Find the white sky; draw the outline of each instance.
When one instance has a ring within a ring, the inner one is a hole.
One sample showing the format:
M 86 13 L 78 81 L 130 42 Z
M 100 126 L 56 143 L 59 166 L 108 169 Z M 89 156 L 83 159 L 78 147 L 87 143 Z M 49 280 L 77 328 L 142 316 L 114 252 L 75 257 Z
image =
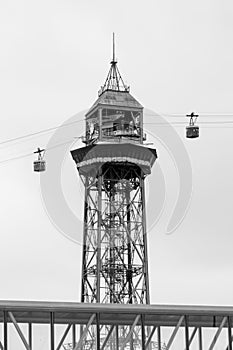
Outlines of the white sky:
M 1 120 L 0 141 L 59 125 L 73 115 L 91 106 L 97 97 L 97 93 L 107 74 L 111 57 L 111 33 L 116 32 L 116 48 L 120 71 L 124 79 L 131 87 L 131 92 L 144 106 L 157 112 L 185 114 L 193 110 L 200 113 L 233 113 L 232 85 L 233 77 L 233 47 L 232 43 L 233 25 L 233 5 L 231 1 L 201 0 L 108 1 L 32 0 L 0 1 L 0 94 L 1 98 L 0 109 Z M 194 191 L 189 211 L 181 226 L 171 235 L 166 235 L 165 231 L 177 194 L 178 179 L 169 155 L 161 144 L 155 143 L 159 156 L 159 162 L 167 183 L 167 200 L 164 212 L 157 225 L 149 234 L 149 254 L 151 302 L 167 304 L 199 304 L 232 305 L 233 282 L 232 277 L 233 256 L 232 251 L 232 223 L 233 172 L 232 161 L 233 128 L 221 127 L 201 128 L 201 137 L 197 140 L 185 140 L 183 128 L 177 128 L 191 159 Z M 1 284 L 0 299 L 47 300 L 79 300 L 81 257 L 81 247 L 64 237 L 51 223 L 44 209 L 41 198 L 39 175 L 32 172 L 33 156 L 4 164 L 0 164 L 1 172 L 0 192 L 1 196 L 1 243 L 0 266 Z M 76 170 L 71 158 L 68 154 L 63 167 L 63 190 L 73 211 L 77 211 L 75 204 L 81 201 L 80 184 Z M 0 160 L 32 152 L 38 147 L 46 146 L 51 134 L 0 147 Z M 230 120 L 224 117 L 213 117 L 209 120 Z M 157 186 L 152 176 L 149 186 Z M 85 130 L 80 124 L 80 134 Z

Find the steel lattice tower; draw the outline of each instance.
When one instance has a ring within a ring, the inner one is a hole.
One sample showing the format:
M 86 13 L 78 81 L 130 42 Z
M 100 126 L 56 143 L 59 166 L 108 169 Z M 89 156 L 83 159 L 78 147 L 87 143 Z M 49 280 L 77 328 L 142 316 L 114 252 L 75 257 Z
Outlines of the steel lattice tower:
M 113 57 L 108 75 L 104 85 L 100 90 L 98 99 L 86 114 L 86 129 L 85 146 L 71 152 L 76 164 L 85 188 L 84 219 L 81 302 L 98 303 L 146 304 L 150 304 L 149 289 L 148 262 L 145 205 L 145 177 L 151 172 L 151 168 L 157 157 L 156 150 L 148 148 L 143 145 L 145 138 L 143 131 L 143 107 L 132 97 L 119 72 L 115 58 L 114 40 L 113 43 Z M 113 330 L 106 325 L 97 331 L 93 327 L 83 345 L 83 349 L 96 349 L 96 342 L 101 343 L 101 334 L 110 334 L 106 349 L 118 349 L 120 342 L 127 336 L 127 327 L 123 326 Z M 129 349 L 140 349 L 141 334 L 135 330 L 130 344 Z

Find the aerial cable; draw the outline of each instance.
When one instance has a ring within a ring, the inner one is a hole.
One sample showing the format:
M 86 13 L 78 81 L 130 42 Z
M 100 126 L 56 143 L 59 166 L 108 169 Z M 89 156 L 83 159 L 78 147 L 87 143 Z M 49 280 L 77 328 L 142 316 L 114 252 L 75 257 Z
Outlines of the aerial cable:
M 145 111 L 144 115 L 147 116 L 157 116 L 172 117 L 176 118 L 177 117 L 182 117 L 182 119 L 185 115 L 185 113 L 173 113 L 153 112 L 152 113 Z M 233 113 L 198 113 L 203 117 L 233 117 Z
M 37 150 L 36 152 L 32 152 L 22 155 L 10 158 L 0 161 L 0 164 L 8 163 L 8 162 L 31 156 L 35 153 L 39 153 Z M 49 150 L 59 147 L 63 145 L 68 144 L 73 140 L 74 140 L 73 138 L 65 142 L 57 144 L 48 148 L 41 150 L 40 151 L 40 152 L 44 152 L 44 153 Z
M 20 141 L 26 138 L 27 138 L 39 135 L 45 133 L 53 131 L 57 129 L 72 125 L 78 123 L 82 121 L 85 121 L 85 119 L 81 119 L 73 122 L 68 123 L 55 127 L 53 127 L 41 130 L 37 132 L 31 133 L 2 141 L 1 140 L 0 145 L 4 145 L 15 141 Z M 169 120 L 167 123 L 163 123 L 159 122 L 158 123 L 154 122 L 145 122 L 144 125 L 156 125 L 160 126 L 165 125 L 165 126 L 170 125 L 185 125 L 185 123 L 180 121 L 169 122 Z M 220 124 L 218 125 L 225 124 L 232 124 L 233 120 L 231 121 L 203 121 L 199 123 L 202 124 Z M 233 114 L 224 114 L 219 113 L 219 114 L 202 114 L 200 115 L 204 117 L 208 116 L 211 117 L 215 116 L 233 117 Z M 176 114 L 171 115 L 167 114 L 160 114 L 165 117 L 171 117 L 169 116 L 176 117 L 184 117 L 184 115 L 174 115 Z M 151 114 L 145 113 L 145 116 L 159 116 L 159 114 Z
M 228 125 L 233 123 L 233 121 L 225 121 L 213 122 L 209 121 L 211 122 L 203 122 L 199 123 L 202 124 L 202 128 L 212 128 L 216 129 L 220 127 L 221 128 L 233 128 L 233 125 Z M 18 156 L 2 160 L 0 160 L 0 165 L 3 164 L 7 163 L 11 161 L 17 160 L 31 156 L 35 153 L 38 153 L 36 152 L 32 152 Z M 164 123 L 158 123 L 154 122 L 156 123 L 144 123 L 144 125 L 154 125 L 167 127 L 169 126 L 176 125 L 176 127 L 184 127 L 182 126 L 186 123 L 182 122 Z M 67 141 L 60 143 L 40 151 L 46 152 L 46 151 L 59 147 L 63 145 L 68 144 L 73 140 L 74 141 L 78 139 L 83 139 L 84 137 L 82 134 L 81 136 L 72 138 Z M 25 135 L 17 138 L 17 139 L 21 139 L 25 137 L 29 137 L 29 135 L 35 135 L 49 130 L 53 130 L 58 128 L 62 126 L 53 128 L 45 129 L 36 133 Z M 66 126 L 82 121 L 84 119 L 77 121 L 70 123 L 69 123 L 62 125 L 63 126 L 61 127 Z M 0 143 L 1 144 L 13 141 L 16 139 L 11 139 Z M 221 124 L 225 125 L 227 126 L 221 126 Z M 207 124 L 208 125 L 203 125 L 203 124 Z M 215 126 L 216 123 L 216 128 Z
M 21 140 L 25 138 L 36 136 L 36 135 L 48 132 L 53 131 L 57 129 L 61 128 L 78 123 L 85 120 L 86 119 L 83 119 L 79 120 L 72 122 L 60 125 L 60 126 L 48 128 L 49 129 L 44 129 L 37 132 L 32 133 L 21 136 L 14 138 L 13 138 L 0 142 L 0 145 L 6 144 L 11 142 Z
M 29 153 L 24 155 L 18 156 L 4 160 L 0 161 L 0 164 L 7 163 L 11 161 L 20 159 L 28 157 L 32 155 L 34 153 Z
M 0 145 L 2 145 L 13 142 L 14 141 L 20 141 L 26 138 L 35 136 L 44 133 L 56 130 L 56 129 L 68 126 L 84 121 L 86 119 L 81 119 L 75 121 L 58 126 L 45 129 L 39 131 L 14 138 L 13 138 L 0 142 Z M 219 127 L 224 128 L 232 128 L 233 126 L 233 120 L 224 120 L 220 121 L 202 121 L 198 123 L 201 124 L 203 128 L 215 128 Z M 181 121 L 168 122 L 161 122 L 157 121 L 159 122 L 148 122 L 142 123 L 146 126 L 147 125 L 154 125 L 160 127 L 168 127 L 170 126 L 181 127 L 186 124 L 185 123 Z M 0 161 L 0 164 L 26 157 L 33 154 L 29 153 L 24 155 L 15 157 Z M 233 114 L 224 114 L 218 113 L 220 114 L 203 114 L 203 117 L 210 116 L 215 116 L 233 117 Z M 155 116 L 155 117 L 159 115 L 153 114 L 149 114 L 145 113 L 145 115 L 150 115 Z M 63 143 L 61 144 L 53 146 L 56 147 L 60 147 L 58 146 L 65 144 Z M 173 114 L 172 116 L 179 116 L 174 114 Z M 166 116 L 169 116 L 168 113 Z M 83 136 L 82 137 L 78 137 L 78 138 L 82 138 Z M 165 116 L 163 113 L 162 115 Z M 184 115 L 181 116 L 184 117 Z
M 186 125 L 186 123 L 184 122 L 179 121 L 171 122 L 167 121 L 166 123 L 164 122 L 145 122 L 142 124 L 147 125 L 151 125 L 164 126 L 181 125 Z M 203 121 L 199 122 L 199 124 L 215 125 L 228 124 L 233 124 L 233 120 L 231 121 L 205 121 L 207 122 Z

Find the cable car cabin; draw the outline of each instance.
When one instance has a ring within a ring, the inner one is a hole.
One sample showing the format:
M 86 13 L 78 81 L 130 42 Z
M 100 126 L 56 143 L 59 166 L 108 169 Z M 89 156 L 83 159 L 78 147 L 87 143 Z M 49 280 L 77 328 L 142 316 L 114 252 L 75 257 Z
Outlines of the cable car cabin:
M 33 163 L 34 167 L 34 171 L 37 172 L 41 172 L 46 170 L 46 163 L 44 159 L 43 161 L 43 156 L 42 154 L 46 151 L 43 149 L 38 148 L 37 151 L 34 152 L 34 154 L 38 154 L 38 159 Z
M 46 170 L 46 164 L 45 160 L 38 160 L 34 161 L 34 171 L 37 172 L 41 172 Z
M 195 138 L 199 137 L 199 128 L 198 126 L 194 126 L 190 125 L 186 127 L 186 137 L 189 138 Z

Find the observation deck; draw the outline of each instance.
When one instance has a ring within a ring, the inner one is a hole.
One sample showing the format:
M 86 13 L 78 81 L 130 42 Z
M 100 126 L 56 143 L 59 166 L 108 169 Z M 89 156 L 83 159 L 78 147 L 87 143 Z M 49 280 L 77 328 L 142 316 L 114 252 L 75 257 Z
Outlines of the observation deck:
M 138 166 L 142 171 L 144 175 L 151 174 L 151 169 L 157 157 L 157 154 L 155 149 L 148 148 L 141 145 L 132 144 L 124 143 L 112 143 L 110 144 L 106 143 L 102 144 L 98 143 L 95 145 L 91 145 L 71 151 L 72 156 L 76 164 L 78 169 L 81 174 L 87 174 L 88 172 L 95 171 L 102 165 L 106 163 L 112 163 L 116 164 L 122 163 L 126 166 L 130 164 Z

